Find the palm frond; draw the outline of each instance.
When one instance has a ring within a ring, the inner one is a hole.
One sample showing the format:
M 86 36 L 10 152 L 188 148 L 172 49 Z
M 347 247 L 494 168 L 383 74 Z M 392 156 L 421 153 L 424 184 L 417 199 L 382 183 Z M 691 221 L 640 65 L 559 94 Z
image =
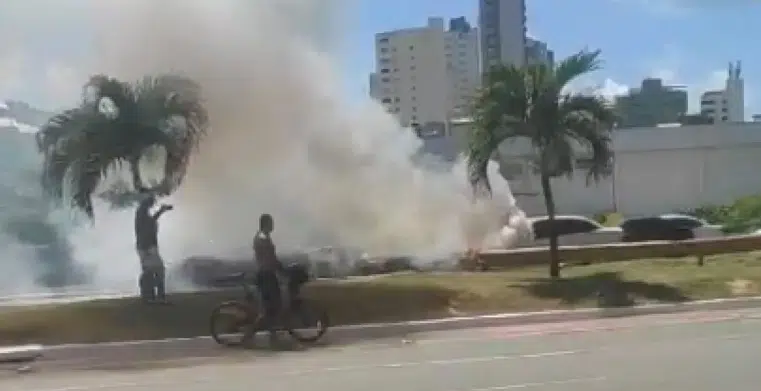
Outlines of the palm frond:
M 174 75 L 161 75 L 157 77 L 146 77 L 136 84 L 136 91 L 137 103 L 141 110 L 141 119 L 148 124 L 161 124 L 163 130 L 167 136 L 160 145 L 166 149 L 165 178 L 162 184 L 153 190 L 164 196 L 171 192 L 181 184 L 186 172 L 190 157 L 208 131 L 209 127 L 209 116 L 202 99 L 200 86 L 194 81 L 186 77 Z
M 134 90 L 130 84 L 108 76 L 100 74 L 91 76 L 84 86 L 83 89 L 82 103 L 80 109 L 86 107 L 92 108 L 97 105 L 99 99 L 106 97 L 110 98 L 120 110 L 127 111 L 134 111 Z
M 106 121 L 95 113 L 88 110 L 75 110 L 66 111 L 51 118 L 47 124 L 40 128 L 36 136 L 39 150 L 44 155 L 41 182 L 44 192 L 56 202 L 62 201 L 64 194 L 64 186 L 67 173 L 72 164 L 83 154 L 88 152 L 86 141 L 88 140 L 90 134 L 97 132 L 102 128 Z
M 588 170 L 588 180 L 597 180 L 611 173 L 613 160 L 613 152 L 611 142 L 611 134 L 613 126 L 617 118 L 615 111 L 602 97 L 581 95 L 566 95 L 562 100 L 560 105 L 561 121 L 565 134 L 590 151 L 591 155 L 591 164 Z
M 166 151 L 165 176 L 163 182 L 151 191 L 165 195 L 174 191 L 182 182 L 192 153 L 209 128 L 209 119 L 201 97 L 200 86 L 190 79 L 173 75 L 164 75 L 144 78 L 133 85 L 104 75 L 95 75 L 85 84 L 81 106 L 53 117 L 40 131 L 37 136 L 38 148 L 44 156 L 42 184 L 47 194 L 57 201 L 63 201 L 66 184 L 70 187 L 73 207 L 83 210 L 88 216 L 93 217 L 92 196 L 102 179 L 111 168 L 129 164 L 133 169 L 133 188 L 138 189 L 143 187 L 137 163 L 142 155 L 152 147 L 160 147 Z M 117 115 L 111 115 L 102 111 L 104 102 L 114 105 Z
M 590 51 L 586 49 L 566 58 L 557 64 L 554 70 L 554 77 L 557 90 L 555 94 L 559 95 L 563 88 L 577 78 L 583 75 L 600 69 L 602 65 L 600 58 L 601 50 Z
M 71 163 L 70 169 L 67 174 L 71 191 L 71 205 L 76 209 L 82 210 L 90 218 L 94 218 L 94 211 L 92 199 L 92 195 L 96 190 L 99 183 L 110 165 L 103 159 L 98 158 L 96 154 L 87 158 L 80 158 Z
M 476 196 L 487 195 L 491 194 L 491 187 L 488 176 L 488 164 L 494 152 L 499 145 L 490 130 L 474 124 L 475 125 L 471 131 L 468 138 L 468 148 L 467 153 L 468 173 L 469 181 Z
M 473 107 L 473 120 L 483 128 L 493 131 L 504 131 L 508 129 L 515 132 L 520 132 L 528 114 L 529 106 L 526 74 L 523 69 L 510 65 L 492 67 L 490 72 L 486 76 L 484 86 L 475 97 Z
M 469 180 L 476 196 L 487 195 L 491 193 L 491 188 L 488 177 L 487 172 L 489 162 L 502 141 L 517 134 L 525 133 L 524 125 L 527 114 L 527 108 L 525 94 L 525 75 L 521 69 L 511 66 L 496 66 L 491 68 L 490 72 L 486 75 L 484 87 L 474 97 L 472 110 L 473 126 L 468 136 L 468 149 L 467 156 Z

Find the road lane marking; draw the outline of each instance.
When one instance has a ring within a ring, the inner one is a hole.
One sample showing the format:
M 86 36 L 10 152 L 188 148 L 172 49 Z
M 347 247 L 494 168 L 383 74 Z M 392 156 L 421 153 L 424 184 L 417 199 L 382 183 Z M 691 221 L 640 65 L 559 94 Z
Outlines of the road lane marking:
M 434 360 L 402 362 L 381 364 L 375 364 L 351 366 L 326 367 L 289 371 L 284 373 L 284 375 L 300 375 L 313 374 L 323 372 L 339 372 L 387 368 L 391 369 L 396 368 L 404 368 L 430 365 L 439 366 L 478 363 L 497 361 L 503 361 L 525 359 L 532 359 L 552 357 L 569 355 L 581 353 L 583 351 L 559 351 L 527 354 L 498 356 L 481 356 Z
M 550 352 L 505 356 L 478 356 L 436 360 L 401 362 L 394 363 L 331 367 L 322 367 L 300 370 L 280 372 L 275 375 L 279 377 L 292 375 L 299 376 L 326 373 L 344 372 L 377 369 L 390 369 L 415 367 L 429 365 L 440 366 L 489 362 L 526 359 L 534 359 L 569 355 L 580 353 L 580 351 L 555 351 Z M 183 381 L 173 381 L 116 382 L 112 383 L 91 385 L 77 385 L 54 388 L 30 388 L 26 387 L 11 390 L 15 391 L 82 391 L 105 390 L 117 388 L 157 387 L 184 384 Z M 193 384 L 212 383 L 218 381 L 218 377 L 211 376 L 192 379 L 185 379 Z M 237 370 L 246 370 L 247 365 L 240 365 L 230 364 Z
M 475 388 L 462 391 L 497 391 L 517 389 L 535 388 L 553 386 L 574 384 L 583 383 L 590 383 L 601 382 L 608 379 L 605 377 L 593 377 L 589 378 L 579 378 L 560 380 L 515 384 L 482 388 Z

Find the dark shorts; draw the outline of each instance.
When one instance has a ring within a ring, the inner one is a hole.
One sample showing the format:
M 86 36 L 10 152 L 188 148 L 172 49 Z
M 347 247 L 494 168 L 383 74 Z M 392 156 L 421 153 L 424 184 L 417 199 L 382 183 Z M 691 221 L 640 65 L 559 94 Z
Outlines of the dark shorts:
M 277 273 L 278 272 L 266 270 L 257 272 L 256 279 L 256 283 L 264 306 L 265 312 L 269 315 L 276 315 L 280 308 L 281 304 L 281 294 L 280 285 Z

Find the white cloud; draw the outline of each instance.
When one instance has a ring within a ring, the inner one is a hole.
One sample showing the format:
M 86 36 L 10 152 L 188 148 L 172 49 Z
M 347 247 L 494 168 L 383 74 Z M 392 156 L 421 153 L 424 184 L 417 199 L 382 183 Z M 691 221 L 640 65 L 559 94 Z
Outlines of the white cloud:
M 627 85 L 619 83 L 609 78 L 605 79 L 601 82 L 590 76 L 586 76 L 578 79 L 568 85 L 565 91 L 567 93 L 594 94 L 604 97 L 608 101 L 613 102 L 617 96 L 624 95 L 628 93 L 630 87 Z

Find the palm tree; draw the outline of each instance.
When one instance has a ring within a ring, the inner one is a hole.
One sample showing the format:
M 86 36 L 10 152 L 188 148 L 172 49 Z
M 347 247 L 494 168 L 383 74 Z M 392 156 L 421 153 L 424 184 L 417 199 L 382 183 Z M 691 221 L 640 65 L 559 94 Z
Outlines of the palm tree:
M 599 51 L 583 50 L 550 67 L 543 64 L 524 67 L 504 66 L 493 67 L 486 75 L 484 86 L 475 99 L 473 112 L 474 128 L 469 137 L 468 157 L 470 181 L 476 193 L 491 193 L 486 167 L 502 142 L 509 139 L 522 138 L 530 140 L 536 155 L 535 163 L 540 179 L 549 220 L 554 221 L 556 210 L 550 178 L 566 175 L 570 177 L 573 173 L 577 159 L 582 157 L 589 162 L 587 179 L 596 181 L 611 173 L 613 156 L 611 144 L 611 133 L 616 117 L 613 109 L 601 96 L 574 94 L 564 92 L 569 83 L 581 76 L 600 68 Z M 557 234 L 551 221 L 550 244 L 550 275 L 554 278 L 559 277 L 559 255 Z
M 103 75 L 92 76 L 85 85 L 81 105 L 52 117 L 37 133 L 38 148 L 43 155 L 42 185 L 48 196 L 59 202 L 64 199 L 65 188 L 70 190 L 72 207 L 85 212 L 90 218 L 94 217 L 92 198 L 99 185 L 110 169 L 127 165 L 131 172 L 132 189 L 122 189 L 133 194 L 146 191 L 159 195 L 168 195 L 178 187 L 183 179 L 192 153 L 209 128 L 208 114 L 202 103 L 199 85 L 188 78 L 170 74 L 154 77 L 147 76 L 135 83 L 128 83 Z M 149 190 L 142 180 L 139 164 L 141 158 L 149 149 L 155 147 L 163 148 L 166 153 L 163 181 Z

